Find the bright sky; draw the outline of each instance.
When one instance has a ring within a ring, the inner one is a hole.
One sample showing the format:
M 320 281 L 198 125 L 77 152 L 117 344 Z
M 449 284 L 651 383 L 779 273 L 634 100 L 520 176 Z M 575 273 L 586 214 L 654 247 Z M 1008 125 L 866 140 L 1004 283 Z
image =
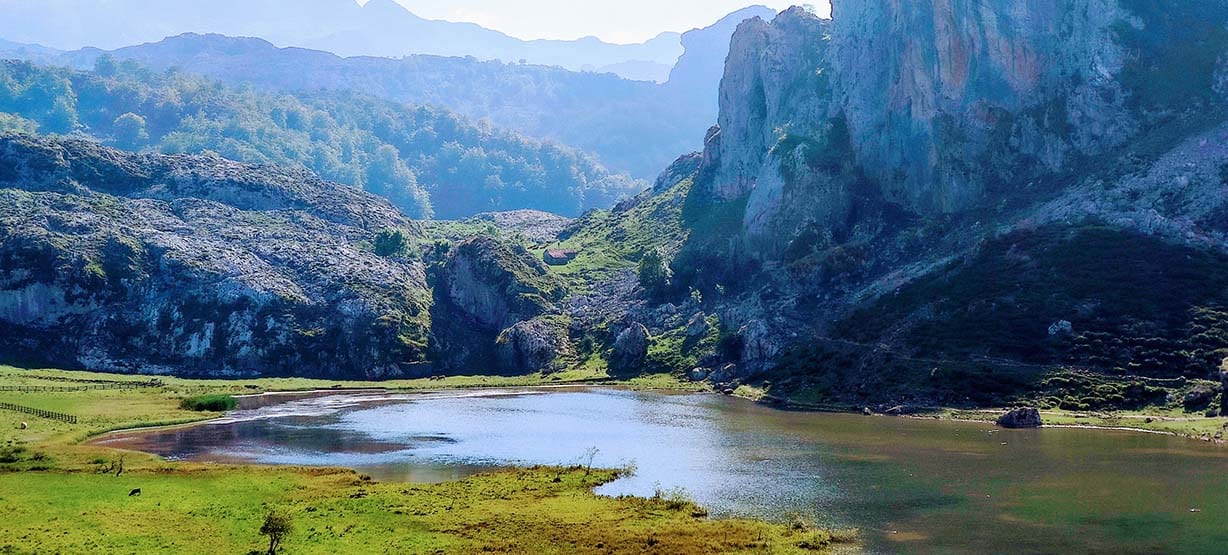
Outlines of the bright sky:
M 591 35 L 613 43 L 631 43 L 642 42 L 664 31 L 684 31 L 711 24 L 727 14 L 750 5 L 758 4 L 781 10 L 795 4 L 813 4 L 820 15 L 826 16 L 830 10 L 827 0 L 396 0 L 415 14 L 430 19 L 472 22 L 524 39 L 573 39 Z

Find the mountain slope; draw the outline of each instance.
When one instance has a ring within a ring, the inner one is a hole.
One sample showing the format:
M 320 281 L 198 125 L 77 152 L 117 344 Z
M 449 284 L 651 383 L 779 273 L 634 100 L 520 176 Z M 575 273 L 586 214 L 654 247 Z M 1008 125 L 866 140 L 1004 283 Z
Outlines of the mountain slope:
M 132 150 L 152 149 L 170 153 L 195 153 L 209 150 L 238 161 L 295 165 L 310 168 L 326 179 L 360 187 L 386 197 L 412 216 L 464 217 L 492 210 L 537 208 L 574 216 L 593 207 L 608 206 L 622 196 L 633 194 L 640 187 L 627 177 L 613 175 L 583 154 L 556 145 L 539 143 L 435 108 L 403 106 L 355 94 L 341 93 L 290 95 L 221 87 L 215 82 L 178 73 L 158 74 L 103 59 L 96 73 L 41 68 L 23 63 L 0 63 L 0 110 L 34 121 L 42 131 L 56 133 L 82 132 Z
M 113 371 L 172 372 L 183 374 L 254 374 L 381 377 L 403 373 L 403 365 L 423 360 L 429 330 L 429 294 L 422 264 L 376 256 L 365 245 L 381 230 L 395 227 L 413 232 L 414 226 L 387 202 L 353 188 L 323 182 L 308 172 L 238 164 L 218 158 L 126 154 L 85 142 L 11 137 L 0 139 L 0 227 L 0 319 L 7 323 L 1 351 L 6 361 Z

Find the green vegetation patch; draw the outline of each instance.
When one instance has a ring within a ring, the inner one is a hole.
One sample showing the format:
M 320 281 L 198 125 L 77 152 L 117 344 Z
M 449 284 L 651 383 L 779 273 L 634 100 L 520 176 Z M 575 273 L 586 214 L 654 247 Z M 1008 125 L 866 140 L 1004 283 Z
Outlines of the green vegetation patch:
M 196 411 L 223 412 L 235 409 L 237 405 L 237 401 L 233 396 L 221 394 L 210 394 L 186 398 L 183 399 L 180 405 L 184 410 Z

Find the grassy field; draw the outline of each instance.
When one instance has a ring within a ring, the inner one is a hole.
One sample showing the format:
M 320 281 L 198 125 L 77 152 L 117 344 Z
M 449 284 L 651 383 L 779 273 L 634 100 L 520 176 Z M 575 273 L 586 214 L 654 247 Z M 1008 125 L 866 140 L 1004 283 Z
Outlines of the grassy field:
M 666 493 L 654 498 L 604 498 L 591 493 L 594 486 L 615 479 L 621 471 L 578 468 L 535 468 L 503 471 L 442 484 L 377 483 L 346 469 L 239 466 L 168 462 L 149 455 L 119 452 L 81 442 L 87 438 L 112 429 L 197 421 L 217 415 L 183 410 L 181 400 L 188 396 L 345 387 L 425 388 L 542 385 L 541 379 L 458 378 L 373 384 L 271 379 L 225 381 L 161 378 L 157 387 L 66 392 L 0 392 L 0 401 L 78 416 L 76 425 L 0 409 L 0 553 L 264 553 L 268 542 L 259 531 L 270 512 L 288 516 L 293 528 L 280 553 L 807 553 L 856 548 L 849 533 L 833 535 L 825 530 L 744 520 L 709 520 L 702 509 L 683 497 Z M 22 370 L 0 366 L 0 386 L 76 387 L 108 385 L 100 382 L 148 381 L 147 377 L 128 377 L 50 370 Z M 679 382 L 659 375 L 633 383 L 642 387 L 685 387 Z

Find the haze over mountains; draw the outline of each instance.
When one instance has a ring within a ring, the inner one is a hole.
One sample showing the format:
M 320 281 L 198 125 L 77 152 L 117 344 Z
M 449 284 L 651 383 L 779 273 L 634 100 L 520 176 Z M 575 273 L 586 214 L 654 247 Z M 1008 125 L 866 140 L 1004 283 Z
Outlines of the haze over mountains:
M 730 37 L 739 22 L 755 17 L 771 20 L 775 12 L 759 5 L 736 12 L 705 28 L 693 30 L 682 36 L 687 47 L 665 84 L 625 80 L 613 75 L 570 71 L 562 68 L 455 57 L 418 55 L 397 59 L 377 57 L 341 57 L 326 51 L 277 47 L 263 39 L 191 34 L 109 51 L 117 60 L 130 60 L 158 72 L 173 68 L 210 77 L 232 86 L 252 85 L 284 92 L 353 91 L 397 102 L 443 107 L 475 120 L 486 119 L 494 124 L 540 140 L 554 141 L 584 150 L 615 172 L 628 172 L 636 178 L 651 179 L 680 153 L 699 149 L 704 131 L 716 121 L 716 99 Z M 0 57 L 34 60 L 46 64 L 91 69 L 103 51 L 92 48 L 69 52 L 0 41 Z
M 421 54 L 464 57 L 559 66 L 575 71 L 609 71 L 631 79 L 664 81 L 683 50 L 680 33 L 665 32 L 641 44 L 611 44 L 592 37 L 575 40 L 522 40 L 475 24 L 431 20 L 418 17 L 393 0 L 372 0 L 361 6 L 353 0 L 319 0 L 308 2 L 293 0 L 185 0 L 175 2 L 172 10 L 159 0 L 117 0 L 105 2 L 82 2 L 75 0 L 0 0 L 0 11 L 7 15 L 0 22 L 0 37 L 22 43 L 33 43 L 64 50 L 94 47 L 108 50 L 162 39 L 189 32 L 263 38 L 279 46 L 295 46 L 328 51 L 343 56 L 399 56 Z

